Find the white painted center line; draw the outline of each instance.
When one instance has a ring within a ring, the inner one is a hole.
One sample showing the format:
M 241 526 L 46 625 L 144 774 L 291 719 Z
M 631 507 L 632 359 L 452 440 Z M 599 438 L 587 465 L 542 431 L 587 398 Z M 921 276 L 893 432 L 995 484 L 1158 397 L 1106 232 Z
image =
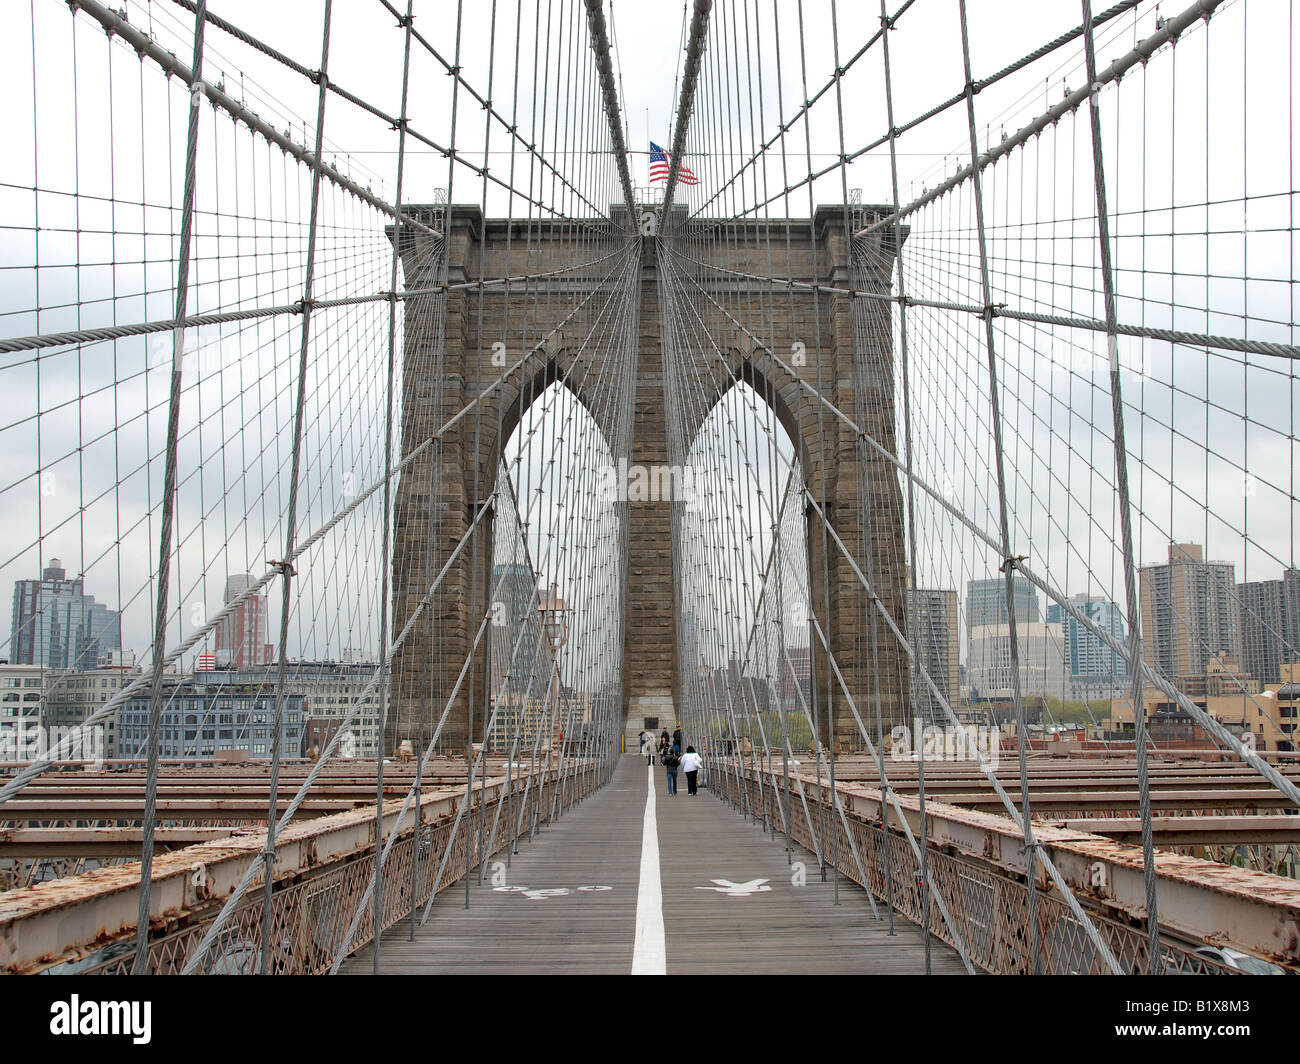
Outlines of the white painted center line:
M 647 798 L 643 822 L 643 833 L 636 920 L 636 934 L 631 975 L 666 975 L 666 953 L 656 816 L 655 775 L 653 766 L 647 766 Z

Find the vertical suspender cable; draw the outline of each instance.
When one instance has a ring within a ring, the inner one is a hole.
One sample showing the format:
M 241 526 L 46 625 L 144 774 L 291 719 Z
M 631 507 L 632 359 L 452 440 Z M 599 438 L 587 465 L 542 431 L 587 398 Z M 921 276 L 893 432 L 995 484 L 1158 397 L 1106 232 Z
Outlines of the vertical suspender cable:
M 142 841 L 140 889 L 133 974 L 147 974 L 152 863 L 157 822 L 156 809 L 159 755 L 162 726 L 165 642 L 171 560 L 182 375 L 186 327 L 179 323 L 173 332 L 173 339 L 163 495 L 161 501 L 158 576 L 150 691 L 148 759 Z M 195 191 L 199 113 L 203 86 L 202 69 L 206 0 L 199 0 L 195 24 L 190 106 L 175 299 L 175 320 L 181 324 L 186 316 Z
M 395 392 L 397 279 L 401 245 L 403 216 L 401 210 L 407 126 L 413 0 L 408 0 L 405 15 L 399 23 L 404 30 L 404 57 L 400 109 L 397 121 L 398 139 L 395 197 L 398 213 L 395 220 L 390 277 L 390 302 L 387 343 L 388 349 L 385 431 L 385 471 L 381 552 L 380 637 L 379 715 L 376 762 L 375 860 L 377 873 L 380 866 L 383 841 L 383 769 L 389 699 L 390 664 L 388 651 L 392 497 L 393 406 Z M 374 923 L 372 949 L 373 973 L 379 974 L 381 946 L 382 882 L 377 882 L 373 898 Z M 450 217 L 449 210 L 444 223 L 444 240 Z
M 1128 631 L 1128 654 L 1132 686 L 1143 864 L 1150 974 L 1163 974 L 1163 962 L 1160 948 L 1145 712 L 1142 700 L 1144 679 L 1135 564 L 1121 378 L 1116 327 L 1117 315 L 1108 210 L 1102 151 L 1099 93 L 1093 92 L 1089 97 L 1094 179 L 1109 364 L 1117 490 L 1120 514 Z M 1089 85 L 1096 82 L 1096 62 L 1090 0 L 1082 0 L 1085 52 Z
M 916 616 L 920 610 L 917 565 L 917 536 L 915 510 L 915 487 L 913 479 L 913 451 L 906 290 L 903 263 L 903 233 L 898 217 L 899 197 L 897 155 L 897 133 L 894 120 L 889 33 L 894 27 L 886 9 L 886 0 L 881 0 L 882 45 L 887 119 L 889 130 L 892 201 L 894 216 L 894 250 L 899 298 L 899 337 L 900 369 L 902 378 L 905 449 L 905 477 L 907 488 L 907 534 L 909 545 L 909 586 L 917 597 Z M 928 855 L 928 824 L 926 809 L 924 741 L 918 741 L 918 795 L 921 842 L 919 857 L 921 884 L 922 926 L 925 974 L 931 974 L 930 901 Z M 914 662 L 910 672 L 916 673 Z
M 602 95 L 629 218 L 629 226 L 636 203 L 636 199 L 630 174 L 616 87 L 609 54 L 610 48 L 603 9 L 604 0 L 585 0 L 591 45 L 598 62 Z
M 692 112 L 701 61 L 705 45 L 712 0 L 695 0 L 687 44 L 687 51 L 674 130 L 670 168 L 661 209 L 661 216 L 665 224 L 669 219 Z M 588 0 L 589 4 L 599 0 Z
M 966 79 L 966 101 L 972 169 L 973 197 L 976 216 L 984 320 L 990 387 L 991 416 L 997 481 L 1001 545 L 1008 626 L 1010 672 L 1017 723 L 1017 743 L 1021 782 L 1021 808 L 1027 867 L 1028 908 L 1032 961 L 1035 974 L 1043 973 L 1037 914 L 1037 876 L 1027 768 L 1027 722 L 1021 687 L 1017 625 L 1013 585 L 1014 567 L 1011 555 L 1002 422 L 994 336 L 992 299 L 977 136 L 974 112 L 974 82 L 972 76 L 965 0 L 959 0 L 963 60 Z
M 272 756 L 266 838 L 263 856 L 264 876 L 260 974 L 269 974 L 273 920 L 273 897 L 275 854 L 275 825 L 278 812 L 278 792 L 288 661 L 288 636 L 293 568 L 287 559 L 294 553 L 305 402 L 321 177 L 319 168 L 313 168 L 310 210 L 302 304 L 302 319 L 288 505 L 286 519 L 285 561 L 281 563 L 282 590 L 280 628 L 278 646 L 278 675 L 272 724 Z M 323 15 L 321 65 L 318 75 L 319 95 L 316 121 L 315 158 L 321 157 L 328 81 L 327 71 L 333 0 L 326 0 Z

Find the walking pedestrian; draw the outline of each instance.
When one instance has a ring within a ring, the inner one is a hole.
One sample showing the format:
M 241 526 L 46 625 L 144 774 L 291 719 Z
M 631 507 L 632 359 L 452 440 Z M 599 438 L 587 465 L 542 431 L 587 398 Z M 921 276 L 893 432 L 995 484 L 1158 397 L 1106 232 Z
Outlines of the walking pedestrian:
M 658 742 L 657 752 L 661 760 L 670 748 L 672 744 L 668 731 L 665 728 Z
M 682 746 L 682 733 L 679 725 L 674 731 L 672 738 L 673 745 L 677 747 L 680 753 Z
M 663 764 L 666 770 L 667 778 L 667 794 L 674 797 L 677 793 L 677 775 L 681 761 L 676 747 L 669 747 L 663 757 Z
M 681 768 L 685 773 L 688 786 L 688 794 L 692 796 L 697 795 L 697 780 L 699 768 L 702 764 L 702 758 L 695 751 L 694 746 L 688 746 L 685 754 L 681 760 Z
M 646 756 L 648 766 L 653 765 L 654 755 L 653 735 L 649 731 L 643 730 L 640 736 L 640 752 L 642 756 Z

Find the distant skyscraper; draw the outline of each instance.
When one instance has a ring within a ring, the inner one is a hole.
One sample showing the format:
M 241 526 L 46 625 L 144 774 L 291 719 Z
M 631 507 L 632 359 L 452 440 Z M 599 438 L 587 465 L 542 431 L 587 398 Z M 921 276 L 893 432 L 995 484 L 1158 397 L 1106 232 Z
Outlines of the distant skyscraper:
M 1096 634 L 1059 605 L 1051 603 L 1045 612 L 1048 624 L 1061 624 L 1065 649 L 1066 665 L 1072 691 L 1077 695 L 1109 697 L 1113 689 L 1121 686 L 1128 674 L 1127 661 L 1122 655 L 1114 651 Z M 1126 640 L 1123 613 L 1113 601 L 1078 593 L 1070 599 L 1071 605 L 1089 621 L 1113 637 L 1122 647 Z
M 1063 699 L 1067 690 L 1064 644 L 1060 625 L 1047 623 L 1026 623 L 1016 625 L 1018 670 L 1012 670 L 1010 647 L 1010 628 L 1008 624 L 978 626 L 973 630 L 969 650 L 968 679 L 978 699 L 1008 699 L 1014 694 L 1013 677 L 1018 671 L 1021 693 L 1025 697 L 1045 696 Z
M 1281 683 L 1283 665 L 1300 661 L 1300 570 L 1288 569 L 1279 580 L 1245 582 L 1237 585 L 1240 608 L 1242 643 L 1242 670 L 1264 683 Z
M 492 660 L 492 691 L 499 696 L 506 694 L 541 696 L 550 689 L 550 677 L 541 675 L 550 654 L 541 641 L 539 606 L 540 602 L 536 576 L 528 565 L 519 563 L 504 563 L 493 566 L 491 634 Z
M 992 625 L 1005 625 L 1009 623 L 1006 601 L 1006 586 L 1004 577 L 998 577 L 968 581 L 966 626 L 968 637 L 974 628 Z M 1012 594 L 1016 623 L 1021 624 L 1041 622 L 1037 590 L 1026 578 L 1018 574 L 1012 574 Z
M 789 658 L 779 664 L 778 673 L 781 678 L 779 693 L 782 700 L 789 706 L 812 705 L 811 682 L 811 663 L 810 646 L 786 646 L 785 653 Z
M 268 665 L 273 655 L 273 647 L 266 642 L 268 631 L 268 607 L 265 595 L 260 591 L 245 600 L 216 627 L 215 654 L 217 665 L 224 668 L 245 669 Z M 255 583 L 254 575 L 246 573 L 228 576 L 225 587 L 224 600 L 228 605 Z
M 16 581 L 14 588 L 10 653 L 10 663 L 34 665 L 59 669 L 94 670 L 97 666 L 99 657 L 121 649 L 121 614 L 95 601 L 93 596 L 85 594 L 82 577 L 69 580 L 59 558 L 52 558 L 39 580 Z
M 1222 650 L 1241 660 L 1241 620 L 1233 564 L 1204 561 L 1202 545 L 1170 543 L 1167 563 L 1143 566 L 1140 570 L 1140 597 L 1143 642 L 1146 661 L 1176 683 L 1178 677 L 1205 675 L 1210 658 Z
M 954 590 L 908 588 L 907 593 L 907 632 L 920 664 L 924 666 L 931 679 L 951 707 L 956 707 L 959 691 L 959 660 L 958 593 Z M 946 722 L 947 718 L 940 703 L 917 668 L 911 679 L 911 697 L 913 713 L 929 723 Z

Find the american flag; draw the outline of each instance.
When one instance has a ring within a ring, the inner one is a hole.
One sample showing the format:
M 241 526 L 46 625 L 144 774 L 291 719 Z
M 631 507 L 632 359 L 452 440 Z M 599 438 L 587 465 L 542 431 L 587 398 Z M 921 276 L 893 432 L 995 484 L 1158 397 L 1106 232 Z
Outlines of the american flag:
M 659 181 L 666 181 L 669 175 L 671 159 L 671 154 L 654 142 L 650 142 L 650 179 L 652 183 Z M 685 185 L 695 185 L 699 183 L 693 173 L 682 163 L 679 167 L 679 181 Z

